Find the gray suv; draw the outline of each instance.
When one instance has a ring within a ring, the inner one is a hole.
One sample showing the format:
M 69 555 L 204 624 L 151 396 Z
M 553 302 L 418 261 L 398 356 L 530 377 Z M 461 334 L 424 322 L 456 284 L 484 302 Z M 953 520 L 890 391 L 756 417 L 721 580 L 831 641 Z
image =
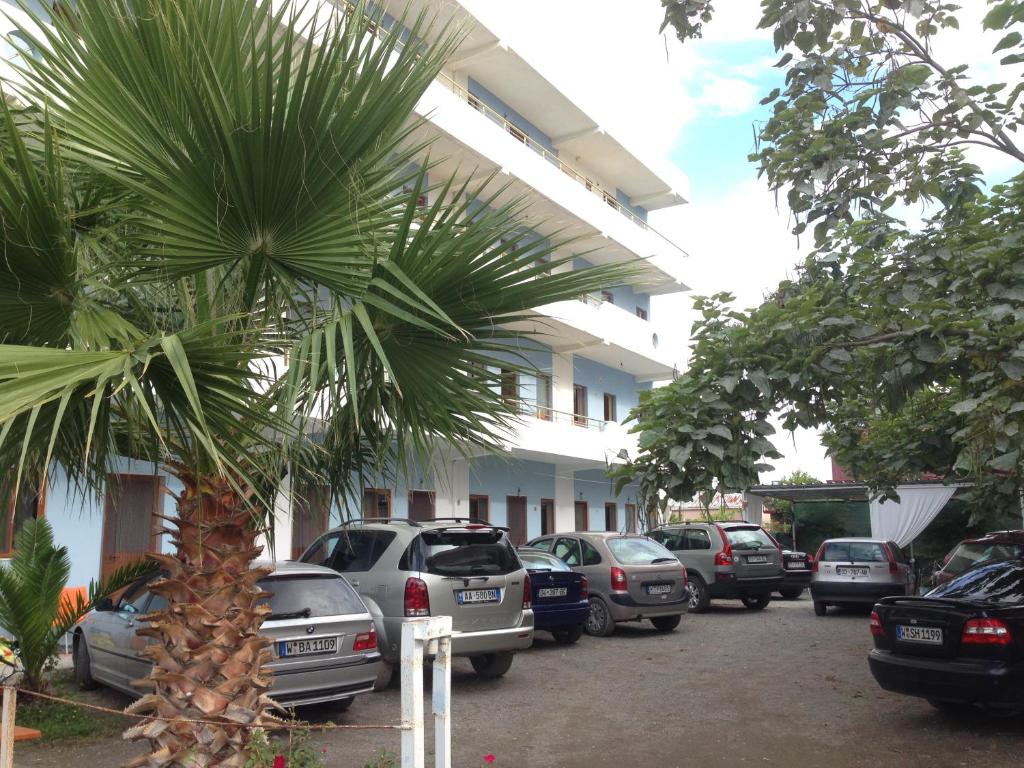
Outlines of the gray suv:
M 587 577 L 589 588 L 590 614 L 584 628 L 589 635 L 606 636 L 614 632 L 616 623 L 649 619 L 657 630 L 665 632 L 675 630 L 687 608 L 686 575 L 676 557 L 659 544 L 645 536 L 612 532 L 574 532 L 541 537 L 530 542 L 530 546 L 550 552 L 561 559 L 575 571 Z
M 402 625 L 413 617 L 447 615 L 453 618 L 452 654 L 468 656 L 478 676 L 499 677 L 509 670 L 515 651 L 532 645 L 534 624 L 529 577 L 508 538 L 506 529 L 461 518 L 418 522 L 400 518 L 352 520 L 320 536 L 301 556 L 301 561 L 323 565 L 345 575 L 359 593 L 376 622 L 379 647 L 384 660 L 376 688 L 387 687 L 401 658 Z
M 688 575 L 689 609 L 695 613 L 707 612 L 711 599 L 739 599 L 750 609 L 759 610 L 769 605 L 771 593 L 783 587 L 784 575 L 779 544 L 757 524 L 737 521 L 731 522 L 670 524 L 650 532 L 649 536 L 669 549 L 685 567 Z

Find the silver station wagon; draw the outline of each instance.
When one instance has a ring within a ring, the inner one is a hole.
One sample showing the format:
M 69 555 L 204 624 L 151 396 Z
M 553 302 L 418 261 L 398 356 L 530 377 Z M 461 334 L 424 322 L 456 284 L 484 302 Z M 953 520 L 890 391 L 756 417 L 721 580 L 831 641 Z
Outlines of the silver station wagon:
M 347 708 L 357 694 L 372 691 L 381 663 L 374 623 L 364 603 L 345 579 L 329 569 L 298 563 L 282 563 L 258 585 L 273 596 L 267 599 L 272 611 L 262 625 L 261 633 L 273 640 L 273 661 L 268 665 L 274 676 L 270 695 L 280 704 L 287 707 L 332 702 L 339 711 Z M 143 691 L 131 682 L 147 677 L 151 669 L 150 660 L 140 653 L 153 639 L 139 636 L 136 631 L 144 625 L 137 618 L 167 606 L 164 598 L 150 592 L 143 581 L 126 590 L 117 601 L 87 614 L 73 630 L 74 675 L 80 687 L 90 689 L 101 683 L 136 697 Z
M 322 535 L 301 555 L 301 561 L 326 566 L 345 575 L 360 594 L 376 620 L 383 662 L 377 688 L 388 686 L 401 656 L 402 626 L 411 619 L 427 616 L 452 616 L 452 654 L 469 657 L 478 676 L 496 678 L 508 672 L 515 652 L 532 645 L 534 624 L 530 578 L 510 542 L 506 529 L 462 518 L 415 521 L 398 518 L 352 520 Z

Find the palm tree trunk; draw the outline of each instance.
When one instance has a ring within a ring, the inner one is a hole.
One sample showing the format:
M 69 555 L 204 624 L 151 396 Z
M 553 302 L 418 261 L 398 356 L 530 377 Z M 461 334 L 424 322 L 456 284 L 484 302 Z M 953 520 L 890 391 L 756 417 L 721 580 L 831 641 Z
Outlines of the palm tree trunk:
M 169 608 L 140 618 L 149 625 L 138 633 L 154 639 L 143 653 L 153 661 L 151 676 L 135 684 L 154 689 L 128 708 L 130 712 L 156 715 L 167 719 L 144 722 L 124 732 L 125 739 L 149 741 L 152 752 L 133 761 L 128 765 L 167 768 L 243 768 L 252 726 L 270 726 L 275 720 L 267 711 L 274 704 L 266 694 L 272 677 L 264 665 L 270 660 L 269 641 L 258 634 L 268 608 L 256 604 L 264 594 L 256 584 L 270 569 L 250 567 L 259 552 L 251 510 L 225 479 L 194 475 L 176 466 L 175 471 L 186 487 L 178 500 L 176 518 L 169 518 L 176 554 L 154 556 L 166 573 L 150 589 L 168 600 Z

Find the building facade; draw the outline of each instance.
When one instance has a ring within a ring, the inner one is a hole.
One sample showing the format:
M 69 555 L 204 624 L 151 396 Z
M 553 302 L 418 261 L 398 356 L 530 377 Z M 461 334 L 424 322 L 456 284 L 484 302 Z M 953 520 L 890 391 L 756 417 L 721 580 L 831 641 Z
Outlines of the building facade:
M 431 139 L 431 178 L 476 182 L 495 174 L 507 187 L 503 199 L 525 198 L 530 206 L 522 226 L 542 242 L 573 240 L 555 256 L 573 257 L 560 270 L 595 264 L 638 262 L 643 273 L 630 285 L 615 285 L 576 300 L 539 307 L 517 330 L 532 332 L 537 340 L 508 350 L 508 362 L 534 367 L 530 374 L 501 369 L 501 359 L 495 360 L 501 391 L 521 403 L 519 425 L 503 439 L 499 454 L 466 457 L 456 450 L 441 453 L 433 463 L 396 480 L 368 480 L 361 496 L 332 505 L 326 489 L 280 489 L 272 548 L 277 558 L 296 557 L 321 530 L 347 517 L 475 517 L 509 527 L 516 542 L 556 530 L 626 530 L 636 526 L 636 491 L 631 487 L 616 495 L 605 473 L 623 449 L 635 454 L 637 440 L 623 423 L 642 391 L 674 375 L 684 355 L 683 329 L 661 326 L 651 304 L 651 296 L 683 291 L 684 252 L 647 224 L 647 212 L 684 203 L 674 184 L 675 169 L 641 159 L 492 31 L 472 18 L 463 6 L 449 0 L 423 0 L 416 4 L 440 15 L 439 30 L 453 24 L 468 25 L 469 33 L 416 108 L 426 121 L 413 140 Z M 73 584 L 84 583 L 134 556 L 169 547 L 156 514 L 172 511 L 175 481 L 151 465 L 126 461 L 111 472 L 111 488 L 96 494 L 70 489 L 58 470 L 40 497 L 11 506 L 0 532 L 0 549 L 7 548 L 19 521 L 27 515 L 44 514 L 52 521 L 59 541 L 72 548 Z M 383 2 L 383 26 L 396 24 L 405 2 Z M 0 10 L 12 9 L 8 0 L 0 0 Z M 19 54 L 7 45 L 3 58 Z

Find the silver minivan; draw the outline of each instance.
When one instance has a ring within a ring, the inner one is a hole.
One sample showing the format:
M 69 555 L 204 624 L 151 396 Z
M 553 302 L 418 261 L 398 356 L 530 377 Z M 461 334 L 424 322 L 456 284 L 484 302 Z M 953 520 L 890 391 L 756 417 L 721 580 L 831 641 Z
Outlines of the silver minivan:
M 657 630 L 665 632 L 674 630 L 687 610 L 686 573 L 678 559 L 661 545 L 645 536 L 612 532 L 574 532 L 541 537 L 530 542 L 530 546 L 550 552 L 561 559 L 575 571 L 586 576 L 589 586 L 590 614 L 584 628 L 589 635 L 604 636 L 612 634 L 618 622 L 649 620 Z
M 872 605 L 883 597 L 913 595 L 915 591 L 913 568 L 895 542 L 877 539 L 852 537 L 826 540 L 821 544 L 812 564 L 811 592 L 815 613 L 819 616 L 827 615 L 827 606 Z
M 465 519 L 439 519 L 424 521 L 391 518 L 351 521 L 322 535 L 301 555 L 301 561 L 325 566 L 345 575 L 361 595 L 375 619 L 384 661 L 376 688 L 387 687 L 401 658 L 402 626 L 413 617 L 445 615 L 453 617 L 452 654 L 468 656 L 478 676 L 499 677 L 510 669 L 515 651 L 532 645 L 534 620 L 529 577 L 510 542 L 506 529 Z
M 270 696 L 278 703 L 288 707 L 329 702 L 338 710 L 346 709 L 358 694 L 372 691 L 381 663 L 374 623 L 364 603 L 344 578 L 327 569 L 298 563 L 279 563 L 273 572 L 259 582 L 259 586 L 272 595 L 266 599 L 271 609 L 260 631 L 272 640 L 272 660 L 267 666 L 274 676 Z M 149 591 L 146 581 L 138 583 L 126 590 L 116 601 L 110 601 L 83 617 L 73 631 L 74 676 L 79 686 L 87 690 L 100 683 L 137 697 L 143 691 L 132 683 L 148 676 L 153 666 L 144 649 L 155 640 L 139 635 L 137 630 L 147 625 L 138 618 L 166 608 L 166 599 Z

